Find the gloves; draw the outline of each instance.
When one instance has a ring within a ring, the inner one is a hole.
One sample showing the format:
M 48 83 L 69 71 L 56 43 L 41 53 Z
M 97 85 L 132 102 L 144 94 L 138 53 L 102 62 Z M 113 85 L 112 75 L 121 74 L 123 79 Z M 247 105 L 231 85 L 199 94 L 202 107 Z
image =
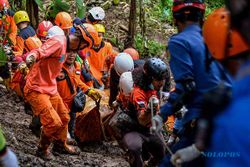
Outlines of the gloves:
M 175 114 L 174 114 L 176 118 L 180 120 L 181 119 L 183 118 L 188 111 L 184 105 L 179 111 L 175 112 Z
M 102 96 L 101 96 L 99 92 L 98 92 L 94 89 L 89 89 L 86 94 L 95 101 L 99 101 L 97 100 L 101 99 Z
M 27 54 L 26 61 L 27 66 L 31 66 L 36 60 L 35 55 L 33 54 L 29 54 L 28 56 Z
M 194 144 L 190 146 L 179 150 L 174 154 L 171 157 L 171 161 L 173 165 L 180 165 L 182 163 L 191 161 L 195 159 L 201 155 L 201 152 L 196 148 L 195 144 Z
M 159 132 L 162 128 L 163 124 L 163 120 L 161 116 L 159 115 L 155 115 L 152 119 L 152 127 L 150 128 L 151 132 L 155 133 L 153 132 Z
M 29 70 L 26 64 L 27 63 L 22 62 L 20 63 L 19 63 L 18 67 L 19 71 L 23 74 L 27 74 L 28 69 Z
M 176 136 L 172 134 L 169 138 L 167 142 L 168 147 L 169 146 L 171 146 L 175 143 L 176 137 Z
M 1 157 L 0 158 L 0 166 L 7 167 L 18 167 L 18 161 L 16 156 L 11 150 L 7 148 L 6 153 Z

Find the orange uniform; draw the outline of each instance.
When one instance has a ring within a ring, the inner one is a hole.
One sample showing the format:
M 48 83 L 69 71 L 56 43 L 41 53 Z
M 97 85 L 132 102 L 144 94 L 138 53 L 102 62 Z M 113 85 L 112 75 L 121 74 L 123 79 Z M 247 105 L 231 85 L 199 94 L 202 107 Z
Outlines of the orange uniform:
M 31 37 L 26 40 L 25 40 L 19 36 L 17 36 L 16 40 L 16 44 L 17 44 L 14 49 L 15 49 L 14 54 L 17 56 L 22 56 L 23 54 L 28 52 L 39 47 L 41 47 L 42 43 L 38 37 L 36 36 Z
M 135 86 L 132 92 L 131 98 L 130 101 L 133 105 L 134 109 L 133 109 L 136 113 L 137 119 L 140 124 L 148 127 L 151 123 L 151 112 L 148 112 L 147 110 L 149 99 L 152 95 L 157 95 L 157 91 L 151 89 L 146 91 L 142 90 L 140 87 L 136 86 Z
M 80 78 L 81 70 L 81 66 L 79 62 L 75 62 L 74 65 L 75 66 L 69 66 L 65 64 L 63 66 L 63 70 L 64 68 L 67 72 L 68 77 L 69 76 L 71 83 L 74 89 L 74 93 L 72 94 L 70 90 L 70 88 L 67 82 L 65 75 L 65 74 L 62 70 L 61 72 L 57 78 L 57 87 L 58 91 L 64 102 L 66 106 L 70 110 L 72 106 L 72 101 L 77 92 L 77 87 L 82 88 L 80 89 L 84 92 L 86 92 L 89 88 L 86 84 L 82 82 Z
M 0 32 L 2 37 L 4 37 L 4 35 L 9 38 L 12 43 L 13 47 L 14 45 L 15 47 L 16 43 L 17 27 L 14 21 L 13 15 L 15 14 L 10 10 L 8 9 L 7 15 L 3 16 L 2 20 L 1 18 L 0 21 Z M 3 41 L 4 43 L 8 41 L 5 41 L 7 40 Z M 2 28 L 3 25 L 3 30 L 1 30 Z M 1 40 L 0 42 L 2 42 Z M 4 32 L 1 32 L 2 31 Z
M 34 115 L 39 116 L 43 127 L 43 134 L 40 143 L 42 148 L 46 150 L 49 146 L 52 139 L 65 143 L 67 138 L 67 131 L 69 119 L 68 111 L 63 102 L 57 91 L 57 87 L 56 78 L 59 74 L 66 58 L 66 40 L 65 36 L 54 36 L 46 41 L 40 48 L 31 51 L 32 54 L 35 54 L 36 62 L 32 67 L 29 72 L 24 90 L 24 95 L 26 99 L 30 104 L 32 108 Z M 42 142 L 46 139 L 46 143 Z
M 65 36 L 55 36 L 50 39 L 49 39 L 39 48 L 31 51 L 30 53 L 35 53 L 37 63 L 34 64 L 31 69 L 27 77 L 26 86 L 29 89 L 37 91 L 41 93 L 45 93 L 51 95 L 55 95 L 57 92 L 57 87 L 56 78 L 60 72 L 64 62 L 66 59 L 66 40 Z
M 82 49 L 82 54 L 85 55 L 88 61 L 90 66 L 90 70 L 94 78 L 95 77 L 97 79 L 100 84 L 102 84 L 101 77 L 102 79 L 103 71 L 107 71 L 107 67 L 105 67 L 105 62 L 106 58 L 110 56 L 113 57 L 114 52 L 113 54 L 112 46 L 111 44 L 107 42 L 103 42 L 102 46 L 98 51 L 92 50 L 94 49 L 87 48 L 83 50 Z

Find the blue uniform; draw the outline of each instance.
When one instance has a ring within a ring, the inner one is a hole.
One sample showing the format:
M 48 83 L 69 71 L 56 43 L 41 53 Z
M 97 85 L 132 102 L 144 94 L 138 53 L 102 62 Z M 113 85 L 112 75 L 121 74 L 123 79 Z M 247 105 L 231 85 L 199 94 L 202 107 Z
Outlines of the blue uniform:
M 226 87 L 231 87 L 231 77 L 224 71 L 222 67 L 219 63 L 215 61 L 211 61 L 211 56 L 206 47 L 204 41 L 201 28 L 197 24 L 193 24 L 188 26 L 181 32 L 171 38 L 168 45 L 169 51 L 171 56 L 170 61 L 170 67 L 174 77 L 176 84 L 175 91 L 170 94 L 168 102 L 161 109 L 160 113 L 164 120 L 166 120 L 166 117 L 172 114 L 177 111 L 184 105 L 188 110 L 185 115 L 180 121 L 179 123 L 182 123 L 182 131 L 179 142 L 172 146 L 171 150 L 174 152 L 182 148 L 189 146 L 194 143 L 195 138 L 195 134 L 193 131 L 185 132 L 185 127 L 190 125 L 186 124 L 193 119 L 200 117 L 202 108 L 203 98 L 204 94 L 217 88 L 220 84 L 224 83 Z M 201 164 L 203 158 L 199 158 L 194 161 L 189 162 L 182 166 L 200 166 L 196 164 Z M 170 155 L 167 155 L 163 160 L 160 167 L 171 166 L 170 159 Z
M 214 121 L 214 131 L 212 136 L 212 140 L 211 149 L 208 151 L 211 152 L 211 156 L 208 157 L 208 166 L 229 167 L 234 167 L 238 166 L 243 167 L 250 167 L 250 161 L 249 157 L 250 153 L 250 126 L 249 122 L 250 114 L 249 106 L 250 100 L 250 91 L 249 87 L 250 83 L 250 60 L 244 65 L 243 65 L 239 71 L 237 79 L 234 83 L 233 88 L 233 97 L 231 103 L 226 110 L 216 117 Z
M 174 101 L 181 101 L 183 96 L 187 91 L 185 87 L 185 81 L 193 81 L 195 84 L 192 94 L 188 99 L 188 101 L 184 101 L 184 104 L 188 110 L 183 119 L 182 120 L 184 124 L 191 120 L 200 116 L 202 102 L 203 100 L 203 96 L 205 93 L 214 89 L 224 80 L 224 84 L 229 87 L 231 87 L 231 79 L 229 75 L 225 73 L 221 66 L 215 61 L 211 61 L 208 69 L 206 64 L 207 58 L 211 58 L 210 54 L 205 47 L 204 42 L 202 35 L 201 28 L 197 24 L 193 24 L 188 26 L 180 33 L 171 37 L 168 46 L 171 57 L 170 60 L 170 67 L 172 71 L 176 85 L 176 90 L 170 94 L 169 101 L 172 101 L 165 104 L 161 109 L 161 115 L 165 121 L 168 115 L 172 115 L 175 110 L 173 104 Z

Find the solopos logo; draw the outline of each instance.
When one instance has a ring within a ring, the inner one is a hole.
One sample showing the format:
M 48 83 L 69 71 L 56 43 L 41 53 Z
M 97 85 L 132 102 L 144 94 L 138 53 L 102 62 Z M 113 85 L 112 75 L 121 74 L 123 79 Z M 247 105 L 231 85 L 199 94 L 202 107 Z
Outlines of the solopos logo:
M 236 158 L 240 157 L 240 152 L 202 152 L 202 156 L 206 157 L 207 158 Z

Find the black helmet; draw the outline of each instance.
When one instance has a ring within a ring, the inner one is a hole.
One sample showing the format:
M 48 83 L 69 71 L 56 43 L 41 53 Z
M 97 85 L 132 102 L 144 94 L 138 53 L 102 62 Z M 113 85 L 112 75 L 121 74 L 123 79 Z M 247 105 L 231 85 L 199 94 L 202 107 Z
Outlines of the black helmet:
M 143 67 L 145 75 L 149 78 L 153 80 L 153 79 L 156 80 L 163 80 L 169 78 L 169 72 L 167 66 L 161 59 L 157 58 L 151 58 L 149 59 L 145 62 L 145 63 Z

